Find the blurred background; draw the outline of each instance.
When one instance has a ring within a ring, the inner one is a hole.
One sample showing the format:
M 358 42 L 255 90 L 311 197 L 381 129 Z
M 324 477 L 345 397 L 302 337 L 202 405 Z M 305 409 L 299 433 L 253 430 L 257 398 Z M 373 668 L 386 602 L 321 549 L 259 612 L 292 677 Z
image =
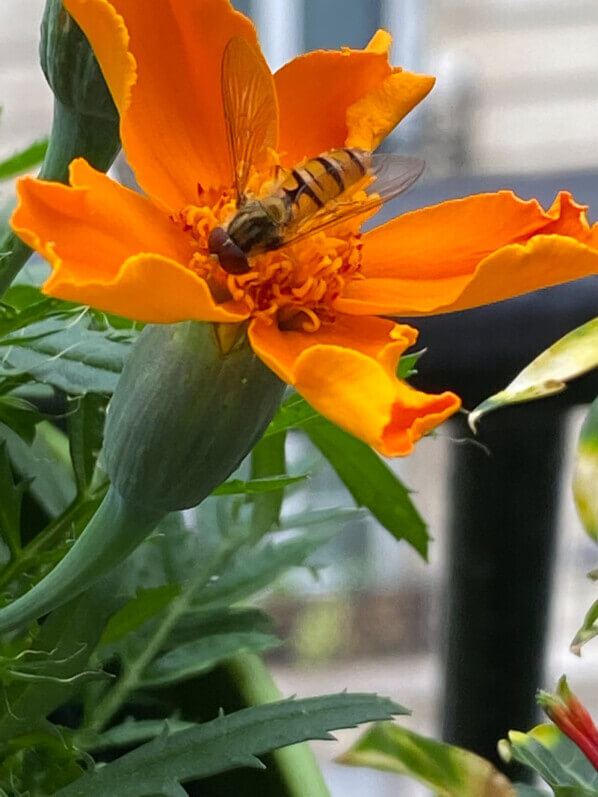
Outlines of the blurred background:
M 344 689 L 381 692 L 413 710 L 407 727 L 464 743 L 468 739 L 459 707 L 466 701 L 467 664 L 477 655 L 476 628 L 482 657 L 491 657 L 497 672 L 474 693 L 479 713 L 491 713 L 509 683 L 531 671 L 535 686 L 551 687 L 562 671 L 591 710 L 598 716 L 598 642 L 578 658 L 569 653 L 569 643 L 598 590 L 585 576 L 598 560 L 576 517 L 570 491 L 571 465 L 584 405 L 598 390 L 587 377 L 564 397 L 502 413 L 480 425 L 479 446 L 459 421 L 420 443 L 412 457 L 391 464 L 409 488 L 434 537 L 428 565 L 366 516 L 350 522 L 330 548 L 318 556 L 317 578 L 301 570 L 265 598 L 289 644 L 270 661 L 283 693 L 308 695 Z M 254 18 L 268 60 L 274 69 L 305 49 L 364 46 L 380 25 L 394 33 L 393 63 L 438 76 L 432 95 L 401 125 L 384 147 L 423 155 L 429 164 L 423 183 L 385 211 L 387 216 L 456 196 L 508 187 L 549 204 L 560 187 L 569 189 L 598 215 L 598 8 L 595 0 L 340 0 L 238 0 L 234 5 Z M 580 285 L 540 293 L 486 310 L 472 311 L 416 324 L 429 351 L 420 362 L 419 386 L 429 389 L 457 389 L 470 409 L 483 397 L 501 388 L 536 354 L 570 328 L 594 316 L 598 291 L 595 277 Z M 38 31 L 44 0 L 6 0 L 0 6 L 0 159 L 49 131 L 52 101 L 37 62 Z M 357 736 L 354 731 L 339 733 L 339 742 L 315 745 L 334 797 L 368 793 L 374 797 L 423 794 L 415 785 L 381 773 L 341 768 L 332 761 Z M 351 503 L 339 481 L 291 436 L 289 458 L 314 460 L 318 476 L 288 501 L 289 511 Z M 459 567 L 464 535 L 497 545 L 480 546 L 467 568 Z M 486 618 L 468 616 L 472 601 L 490 611 Z M 527 588 L 509 567 L 509 560 L 520 565 Z M 446 673 L 454 675 L 455 691 L 445 689 Z M 526 660 L 531 646 L 538 654 L 531 664 Z M 528 703 L 534 687 L 522 688 Z M 506 732 L 499 717 L 492 728 Z M 544 675 L 538 675 L 544 646 Z

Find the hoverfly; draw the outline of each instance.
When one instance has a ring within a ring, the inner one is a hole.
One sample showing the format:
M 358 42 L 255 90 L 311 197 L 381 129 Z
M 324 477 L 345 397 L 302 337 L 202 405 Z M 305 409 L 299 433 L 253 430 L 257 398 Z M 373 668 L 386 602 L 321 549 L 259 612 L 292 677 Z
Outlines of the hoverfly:
M 265 161 L 268 151 L 277 145 L 277 103 L 269 70 L 258 49 L 241 37 L 234 37 L 228 43 L 223 54 L 221 80 L 223 107 L 237 199 L 237 210 L 227 224 L 212 230 L 208 244 L 210 253 L 217 256 L 223 270 L 231 274 L 241 274 L 250 270 L 248 257 L 280 248 L 359 215 L 368 215 L 412 185 L 422 173 L 425 163 L 417 158 L 393 154 L 375 154 L 359 148 L 333 149 L 306 160 L 289 170 L 280 169 L 279 177 L 267 195 L 257 198 L 246 193 L 247 184 L 253 167 Z M 361 191 L 358 199 L 353 196 L 359 188 L 366 189 L 367 197 Z

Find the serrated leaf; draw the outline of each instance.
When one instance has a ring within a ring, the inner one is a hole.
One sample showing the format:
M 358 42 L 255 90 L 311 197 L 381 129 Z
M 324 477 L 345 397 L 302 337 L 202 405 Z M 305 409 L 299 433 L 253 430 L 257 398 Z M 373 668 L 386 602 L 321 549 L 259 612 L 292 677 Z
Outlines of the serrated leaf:
M 295 476 L 291 476 L 283 475 L 252 479 L 245 481 L 237 479 L 233 479 L 225 482 L 213 491 L 212 495 L 258 495 L 282 490 L 286 486 L 305 480 L 309 478 L 309 474 L 302 474 Z
M 27 328 L 28 343 L 14 336 L 9 339 L 13 344 L 7 351 L 5 359 L 18 373 L 29 373 L 38 381 L 58 388 L 73 395 L 92 393 L 112 394 L 133 340 L 133 335 L 120 333 L 118 340 L 113 339 L 111 331 L 88 329 L 80 322 L 48 334 L 48 321 Z
M 527 733 L 509 731 L 508 740 L 501 740 L 498 751 L 506 761 L 513 759 L 533 769 L 558 794 L 566 794 L 587 797 L 598 794 L 598 773 L 578 747 L 554 725 L 540 724 Z
M 102 447 L 104 426 L 108 397 L 98 393 L 88 393 L 76 398 L 68 414 L 68 432 L 70 453 L 74 471 L 78 494 L 82 495 L 87 492 L 91 484 L 95 469 L 97 458 Z
M 168 605 L 180 592 L 180 584 L 167 584 L 156 588 L 139 590 L 136 596 L 125 605 L 112 617 L 105 630 L 101 640 L 101 645 L 113 644 L 119 641 L 132 632 L 137 630 L 165 609 Z
M 141 682 L 141 687 L 152 687 L 170 685 L 183 681 L 209 671 L 222 662 L 240 653 L 261 653 L 282 645 L 281 640 L 274 635 L 258 631 L 248 630 L 225 633 L 217 633 L 180 645 L 156 658 L 146 669 L 145 674 Z
M 52 665 L 53 682 L 39 681 L 13 684 L 4 690 L 3 701 L 6 710 L 0 717 L 0 743 L 44 725 L 45 717 L 72 697 L 81 688 L 77 676 L 84 671 L 110 616 L 118 607 L 122 600 L 119 594 L 117 573 L 113 573 L 99 582 L 81 596 L 52 613 L 45 621 L 34 643 L 30 646 L 32 650 L 44 652 L 48 657 L 46 663 Z
M 23 495 L 27 482 L 15 484 L 5 442 L 0 442 L 0 534 L 10 551 L 12 557 L 17 556 L 21 548 L 20 527 L 20 518 Z
M 278 434 L 284 431 L 300 427 L 309 421 L 314 419 L 320 417 L 319 413 L 315 410 L 298 394 L 294 394 L 286 400 L 283 403 L 265 432 L 263 438 Z
M 341 763 L 353 766 L 363 766 L 410 776 L 429 788 L 440 797 L 515 797 L 514 786 L 490 762 L 466 750 L 427 738 L 391 723 L 379 723 L 370 728 L 352 747 L 337 760 Z
M 32 169 L 44 160 L 48 145 L 48 140 L 45 139 L 35 142 L 28 147 L 3 160 L 0 164 L 0 180 L 5 180 L 16 176 L 21 173 Z
M 326 458 L 347 488 L 358 506 L 363 506 L 397 539 L 404 539 L 426 560 L 429 537 L 426 526 L 410 498 L 409 492 L 392 471 L 369 446 L 323 418 L 319 418 L 308 423 L 303 427 L 310 439 Z
M 564 390 L 567 382 L 598 366 L 598 318 L 595 318 L 564 336 L 543 352 L 535 359 L 504 389 L 484 401 L 469 414 L 468 421 L 470 426 L 474 432 L 481 417 L 495 410 L 508 405 L 529 401 L 556 394 Z
M 389 718 L 393 714 L 404 713 L 404 709 L 387 699 L 372 695 L 346 694 L 277 702 L 249 708 L 167 736 L 163 735 L 82 778 L 59 792 L 59 797 L 104 797 L 109 794 L 117 794 L 121 797 L 146 797 L 159 793 L 162 784 L 202 778 L 241 766 L 261 765 L 256 757 L 278 748 L 311 739 L 330 739 L 330 731 L 374 720 Z
M 123 723 L 108 729 L 100 734 L 95 732 L 83 731 L 77 735 L 77 744 L 80 748 L 90 751 L 94 751 L 135 746 L 152 739 L 164 733 L 165 726 L 170 733 L 195 727 L 195 723 L 175 719 L 161 720 L 137 720 L 130 718 Z
M 592 404 L 585 418 L 579 437 L 574 465 L 572 486 L 575 503 L 579 517 L 587 533 L 594 541 L 598 541 L 598 398 Z
M 280 575 L 291 567 L 302 565 L 315 550 L 329 542 L 333 535 L 330 531 L 312 531 L 300 534 L 292 538 L 278 542 L 270 542 L 242 551 L 232 559 L 229 565 L 217 579 L 210 582 L 201 593 L 195 605 L 212 609 L 229 606 L 252 595 L 270 585 Z

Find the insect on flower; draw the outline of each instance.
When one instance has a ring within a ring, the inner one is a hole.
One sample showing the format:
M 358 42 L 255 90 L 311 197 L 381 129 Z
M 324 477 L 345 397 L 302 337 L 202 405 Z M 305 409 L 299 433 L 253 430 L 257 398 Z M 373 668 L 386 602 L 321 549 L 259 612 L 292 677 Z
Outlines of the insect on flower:
M 390 34 L 379 30 L 365 48 L 305 53 L 272 74 L 260 50 L 254 25 L 226 0 L 151 0 L 152 14 L 137 0 L 62 0 L 90 41 L 118 110 L 123 148 L 143 194 L 123 188 L 80 158 L 71 163 L 68 186 L 25 177 L 19 181 L 19 203 L 11 222 L 16 233 L 50 262 L 53 271 L 43 286 L 44 293 L 140 321 L 159 324 L 193 321 L 213 323 L 245 345 L 284 382 L 292 386 L 318 411 L 386 456 L 408 455 L 417 440 L 459 409 L 460 399 L 449 391 L 430 395 L 397 378 L 398 359 L 417 338 L 416 329 L 396 319 L 465 309 L 598 272 L 598 229 L 589 225 L 584 208 L 563 191 L 549 209 L 505 191 L 477 195 L 406 213 L 366 232 L 360 228 L 385 202 L 412 184 L 424 166 L 418 159 L 374 154 L 380 143 L 429 92 L 435 80 L 389 64 Z
M 226 226 L 214 227 L 209 238 L 209 250 L 218 257 L 221 266 L 228 274 L 242 274 L 250 271 L 249 256 L 280 248 L 379 207 L 411 186 L 421 174 L 425 164 L 421 159 L 399 155 L 375 155 L 357 146 L 333 149 L 311 158 L 289 170 L 278 167 L 278 179 L 264 197 L 257 198 L 246 195 L 247 182 L 253 165 L 264 161 L 276 145 L 277 108 L 271 82 L 261 68 L 255 50 L 242 37 L 233 37 L 225 48 L 222 64 L 222 95 L 228 142 L 236 188 L 237 210 Z

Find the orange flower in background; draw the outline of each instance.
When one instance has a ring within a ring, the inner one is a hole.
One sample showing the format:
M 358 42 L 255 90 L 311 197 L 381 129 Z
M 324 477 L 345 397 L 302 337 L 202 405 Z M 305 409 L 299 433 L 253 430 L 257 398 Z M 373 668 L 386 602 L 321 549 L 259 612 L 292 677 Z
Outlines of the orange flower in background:
M 257 79 L 272 93 L 275 123 L 265 136 L 269 160 L 249 175 L 248 189 L 259 197 L 267 193 L 275 166 L 286 171 L 319 154 L 346 147 L 371 151 L 431 89 L 435 80 L 389 66 L 390 36 L 380 30 L 365 50 L 319 51 L 298 57 L 272 76 L 258 50 L 254 26 L 225 0 L 64 0 L 64 4 L 89 38 L 120 113 L 122 145 L 145 196 L 126 189 L 79 159 L 71 164 L 69 186 L 26 178 L 19 182 L 19 204 L 11 222 L 17 234 L 51 263 L 54 271 L 42 289 L 48 294 L 142 321 L 160 323 L 194 320 L 245 325 L 253 351 L 282 379 L 295 387 L 316 409 L 387 456 L 408 454 L 416 440 L 459 409 L 460 401 L 452 392 L 429 396 L 396 379 L 398 358 L 418 337 L 412 327 L 376 316 L 409 316 L 463 309 L 598 272 L 598 233 L 588 225 L 584 209 L 563 192 L 548 211 L 507 191 L 469 197 L 407 214 L 362 235 L 358 227 L 366 213 L 281 248 L 255 254 L 244 273 L 226 273 L 210 248 L 210 233 L 227 222 L 238 208 L 221 91 L 222 60 L 229 41 L 238 37 L 249 43 L 254 73 L 243 77 L 249 83 Z

